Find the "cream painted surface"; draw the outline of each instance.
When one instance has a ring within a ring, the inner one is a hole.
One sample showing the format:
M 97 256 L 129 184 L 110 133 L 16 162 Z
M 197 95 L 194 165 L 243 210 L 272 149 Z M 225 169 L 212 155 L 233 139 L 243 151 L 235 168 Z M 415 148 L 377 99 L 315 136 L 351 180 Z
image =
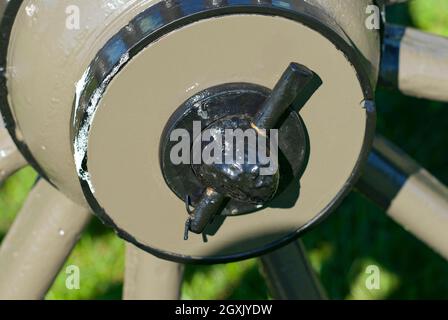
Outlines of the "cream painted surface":
M 29 299 L 43 299 L 74 246 L 77 242 L 82 232 L 92 216 L 90 211 L 75 204 L 44 180 L 40 180 L 31 192 L 0 247 L 0 299 L 4 300 Z
M 97 53 L 107 41 L 139 13 L 153 4 L 154 0 L 60 0 L 54 1 L 24 0 L 15 22 L 9 48 L 7 70 L 9 98 L 24 140 L 40 165 L 45 170 L 51 181 L 67 195 L 78 203 L 87 205 L 82 194 L 74 164 L 70 138 L 70 121 L 75 93 L 75 86 Z M 66 8 L 71 5 L 77 5 L 80 9 L 80 30 L 70 30 L 66 28 Z
M 0 127 L 0 185 L 11 175 L 18 170 L 26 166 L 27 162 L 17 148 L 6 129 Z
M 130 61 L 111 83 L 101 101 L 92 126 L 88 154 L 88 165 L 97 199 L 119 227 L 127 231 L 142 243 L 158 249 L 184 255 L 200 256 L 240 252 L 256 248 L 296 230 L 312 220 L 335 198 L 348 179 L 358 159 L 366 130 L 366 111 L 360 107 L 363 95 L 354 69 L 341 52 L 324 37 L 300 24 L 282 18 L 251 15 L 235 15 L 202 21 L 171 33 L 150 46 Z M 159 139 L 167 120 L 178 106 L 193 94 L 214 85 L 230 82 L 252 82 L 272 88 L 290 61 L 302 63 L 318 73 L 324 83 L 301 112 L 310 135 L 311 153 L 308 167 L 302 179 L 301 197 L 293 209 L 268 209 L 256 214 L 227 219 L 217 234 L 204 244 L 200 236 L 193 236 L 187 241 L 183 240 L 184 223 L 187 216 L 184 203 L 175 196 L 165 184 L 159 166 Z
M 406 228 L 410 232 L 415 235 L 448 260 L 448 188 L 442 184 L 424 169 L 420 169 L 417 173 L 413 174 L 407 181 L 393 201 L 388 211 L 389 215 L 395 220 Z
M 182 282 L 184 265 L 160 259 L 140 249 L 129 243 L 126 243 L 126 261 L 125 278 L 123 292 L 123 300 L 179 300 Z
M 411 28 L 407 28 L 404 36 L 401 42 L 400 55 L 399 59 L 400 63 L 399 72 L 399 90 L 406 94 L 433 100 L 448 101 L 448 38 L 443 37 L 430 34 Z

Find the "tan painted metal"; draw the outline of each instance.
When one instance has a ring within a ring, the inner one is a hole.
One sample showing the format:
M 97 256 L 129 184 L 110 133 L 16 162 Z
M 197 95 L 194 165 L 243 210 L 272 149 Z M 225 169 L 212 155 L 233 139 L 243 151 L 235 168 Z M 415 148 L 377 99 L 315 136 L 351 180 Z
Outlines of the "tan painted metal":
M 406 94 L 423 98 L 442 101 L 448 101 L 448 38 L 427 33 L 411 28 L 407 28 L 401 42 L 399 62 L 399 68 L 398 83 L 400 91 Z
M 75 85 L 81 78 L 91 61 L 108 40 L 140 12 L 156 2 L 152 0 L 125 0 L 121 1 L 103 0 L 60 0 L 56 1 L 24 0 L 15 22 L 8 52 L 7 84 L 10 100 L 19 129 L 20 135 L 31 151 L 33 155 L 50 179 L 60 190 L 77 203 L 87 206 L 81 191 L 74 163 L 70 135 L 70 121 L 75 93 Z M 66 8 L 76 4 L 80 13 L 80 30 L 66 28 Z
M 308 0 L 307 2 L 318 6 L 330 16 L 343 28 L 344 32 L 350 40 L 362 54 L 365 61 L 369 66 L 374 77 L 377 77 L 379 69 L 380 53 L 380 34 L 378 30 L 370 30 L 366 28 L 366 21 L 372 11 L 367 10 L 369 5 L 375 5 L 375 1 L 369 0 Z
M 7 178 L 18 170 L 24 167 L 27 163 L 15 145 L 6 129 L 0 127 L 0 184 L 2 184 Z
M 89 211 L 75 204 L 51 186 L 46 181 L 40 180 L 31 192 L 22 209 L 1 245 L 0 250 L 0 299 L 42 299 L 45 295 L 73 247 L 79 239 L 80 234 L 89 220 L 91 215 Z
M 410 232 L 419 238 L 448 260 L 448 188 L 441 183 L 422 167 L 421 169 L 409 177 L 405 184 L 392 202 L 388 210 L 388 214 L 396 221 L 404 226 Z
M 183 275 L 183 265 L 176 263 L 160 259 L 139 249 L 133 245 L 128 243 L 126 246 L 126 264 L 124 288 L 124 294 L 123 298 L 126 300 L 170 300 L 179 299 Z
M 249 251 L 281 238 L 310 222 L 335 199 L 350 177 L 359 157 L 365 136 L 367 111 L 362 107 L 363 95 L 355 70 L 342 52 L 320 34 L 300 24 L 283 18 L 251 15 L 235 15 L 201 21 L 171 33 L 148 47 L 130 61 L 111 83 L 101 100 L 91 128 L 88 154 L 90 174 L 95 197 L 117 225 L 128 232 L 140 242 L 151 247 L 181 255 L 200 257 Z M 272 88 L 290 61 L 298 61 L 316 72 L 323 79 L 323 84 L 301 112 L 310 137 L 311 153 L 307 169 L 301 179 L 300 199 L 293 208 L 268 208 L 258 213 L 225 219 L 219 231 L 204 244 L 201 236 L 192 235 L 188 241 L 183 240 L 183 230 L 186 217 L 185 205 L 166 185 L 159 166 L 159 146 L 160 134 L 172 113 L 189 97 L 211 86 L 231 82 L 250 82 Z

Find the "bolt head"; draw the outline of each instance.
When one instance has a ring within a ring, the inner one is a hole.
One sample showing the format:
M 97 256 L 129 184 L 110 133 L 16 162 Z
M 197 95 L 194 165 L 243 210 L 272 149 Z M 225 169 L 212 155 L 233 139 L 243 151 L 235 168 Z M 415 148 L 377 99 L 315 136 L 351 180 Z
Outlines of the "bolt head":
M 214 122 L 203 131 L 211 140 L 206 142 L 199 140 L 203 137 L 197 137 L 195 143 L 201 143 L 202 159 L 202 164 L 192 165 L 194 172 L 204 186 L 210 187 L 232 199 L 255 204 L 264 204 L 273 198 L 278 188 L 279 178 L 278 162 L 270 148 L 270 137 L 261 137 L 249 117 L 241 116 L 233 116 L 220 119 Z M 260 161 L 257 145 L 261 143 L 265 144 L 267 159 L 270 161 Z M 211 152 L 212 147 L 222 145 L 217 154 Z M 212 157 L 204 157 L 204 154 L 210 154 Z

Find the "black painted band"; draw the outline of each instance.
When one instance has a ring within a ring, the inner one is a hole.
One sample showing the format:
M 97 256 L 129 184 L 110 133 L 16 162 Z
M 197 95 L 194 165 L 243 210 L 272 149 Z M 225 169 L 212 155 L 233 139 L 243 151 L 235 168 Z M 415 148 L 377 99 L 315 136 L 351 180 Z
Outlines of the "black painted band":
M 386 24 L 383 39 L 383 48 L 380 71 L 380 80 L 381 84 L 387 87 L 395 88 L 399 88 L 399 78 L 400 58 L 400 54 L 401 42 L 405 33 L 406 29 L 405 27 L 401 26 Z
M 400 150 L 396 148 L 380 136 L 375 141 L 373 150 L 370 154 L 362 175 L 356 186 L 358 190 L 383 209 L 387 211 L 392 202 L 403 187 L 410 176 L 419 170 L 420 166 L 411 159 Z

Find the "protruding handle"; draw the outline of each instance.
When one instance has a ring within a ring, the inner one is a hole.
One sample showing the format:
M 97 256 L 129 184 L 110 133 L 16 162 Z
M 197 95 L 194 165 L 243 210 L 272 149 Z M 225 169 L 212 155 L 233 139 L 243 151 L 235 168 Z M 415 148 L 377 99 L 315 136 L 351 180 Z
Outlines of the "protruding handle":
M 294 102 L 298 96 L 303 92 L 309 91 L 310 88 L 314 92 L 320 84 L 320 80 L 315 73 L 303 65 L 296 63 L 291 63 L 282 75 L 280 79 L 275 86 L 270 96 L 266 100 L 260 110 L 255 117 L 254 124 L 258 127 L 264 129 L 271 129 L 275 127 L 285 112 Z
M 253 120 L 253 124 L 260 129 L 274 129 L 287 109 L 295 102 L 299 95 L 303 96 L 301 108 L 303 105 L 322 83 L 319 77 L 313 72 L 303 65 L 296 63 L 291 63 L 285 71 L 278 82 L 275 86 L 271 94 L 266 100 Z M 208 186 L 199 202 L 196 206 L 194 210 L 190 210 L 189 198 L 187 198 L 187 210 L 190 215 L 186 221 L 184 239 L 187 240 L 189 231 L 199 234 L 203 232 L 207 225 L 212 219 L 222 208 L 224 201 L 228 198 Z
M 188 231 L 190 231 L 197 234 L 201 234 L 212 219 L 221 208 L 226 198 L 221 194 L 217 192 L 212 188 L 208 187 L 204 192 L 201 198 L 193 211 L 189 211 L 189 200 L 187 200 L 187 210 L 190 215 L 186 223 L 186 228 L 184 238 L 186 241 L 188 238 Z

